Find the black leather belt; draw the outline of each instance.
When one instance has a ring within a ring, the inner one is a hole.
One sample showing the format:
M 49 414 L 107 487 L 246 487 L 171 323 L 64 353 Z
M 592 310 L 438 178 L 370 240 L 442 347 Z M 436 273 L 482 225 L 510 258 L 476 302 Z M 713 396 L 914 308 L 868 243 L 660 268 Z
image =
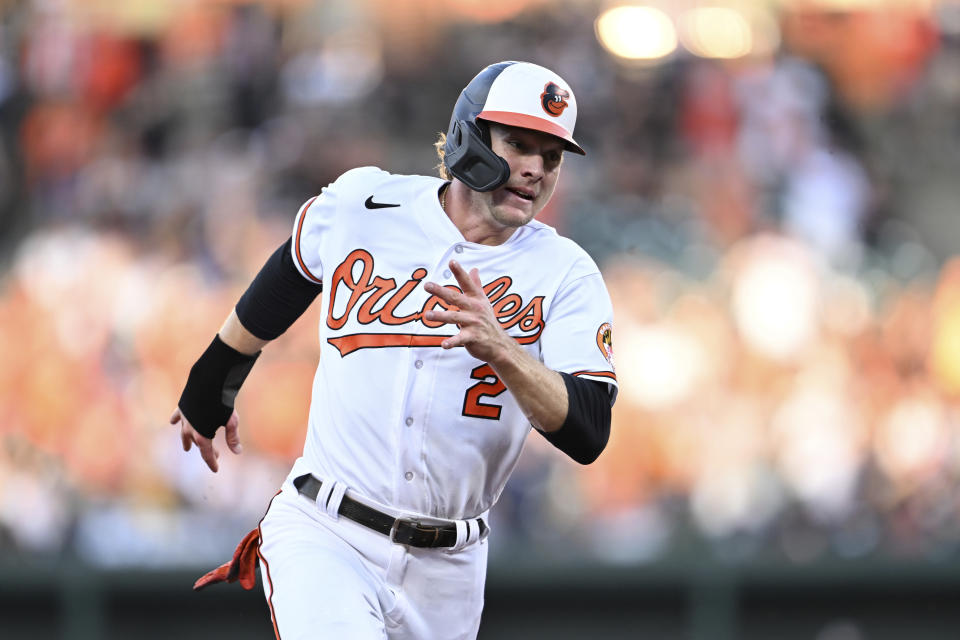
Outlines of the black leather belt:
M 344 495 L 338 510 L 339 514 L 386 536 L 396 543 L 422 548 L 453 547 L 457 541 L 457 531 L 455 525 L 432 526 L 411 519 L 395 518 Z M 294 479 L 293 484 L 301 495 L 316 501 L 323 482 L 309 474 L 305 474 Z M 478 518 L 480 537 L 484 534 L 487 528 L 484 521 Z M 467 520 L 468 533 L 472 522 Z

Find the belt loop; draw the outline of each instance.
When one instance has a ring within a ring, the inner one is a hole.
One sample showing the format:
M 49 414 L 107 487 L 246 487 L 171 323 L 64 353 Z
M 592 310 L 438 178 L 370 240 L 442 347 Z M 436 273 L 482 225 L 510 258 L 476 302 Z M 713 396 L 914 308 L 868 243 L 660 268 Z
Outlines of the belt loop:
M 347 488 L 347 486 L 339 481 L 335 481 L 330 486 L 329 493 L 323 508 L 328 515 L 336 521 L 339 517 L 339 509 Z
M 457 520 L 454 522 L 457 533 L 457 539 L 455 545 L 446 550 L 449 552 L 456 552 L 486 537 L 487 531 L 485 527 L 481 532 L 480 518 L 466 520 Z
M 319 483 L 319 489 L 315 499 L 318 509 L 326 514 L 335 520 L 339 520 L 339 509 L 341 502 L 346 490 L 346 485 L 338 481 L 323 481 Z
M 321 481 L 315 497 L 315 503 L 320 511 L 325 511 L 325 507 L 329 500 L 331 492 L 333 488 L 333 484 L 328 482 L 323 482 Z

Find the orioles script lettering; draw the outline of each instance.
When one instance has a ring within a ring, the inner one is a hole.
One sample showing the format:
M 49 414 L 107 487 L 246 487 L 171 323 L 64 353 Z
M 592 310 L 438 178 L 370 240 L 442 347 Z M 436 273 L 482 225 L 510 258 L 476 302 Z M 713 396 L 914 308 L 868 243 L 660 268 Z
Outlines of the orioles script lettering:
M 364 249 L 356 249 L 335 269 L 331 277 L 326 325 L 333 330 L 342 330 L 353 316 L 359 325 L 367 325 L 377 322 L 389 326 L 400 326 L 418 322 L 430 329 L 442 328 L 446 323 L 424 318 L 425 311 L 437 309 L 456 310 L 434 294 L 427 298 L 418 311 L 398 316 L 398 307 L 418 289 L 428 272 L 422 268 L 415 269 L 406 281 L 398 287 L 395 278 L 385 278 L 374 273 L 374 257 Z M 494 313 L 504 330 L 516 329 L 521 335 L 513 337 L 521 344 L 530 344 L 537 340 L 544 327 L 543 312 L 543 296 L 536 296 L 526 304 L 518 294 L 509 291 L 514 281 L 508 276 L 501 276 L 484 285 L 483 289 L 491 304 Z M 438 346 L 451 334 L 442 335 L 430 333 L 394 333 L 370 332 L 335 336 L 327 340 L 344 356 L 362 348 Z M 460 291 L 459 286 L 445 285 L 447 289 Z M 337 313 L 337 303 L 342 305 L 341 313 Z

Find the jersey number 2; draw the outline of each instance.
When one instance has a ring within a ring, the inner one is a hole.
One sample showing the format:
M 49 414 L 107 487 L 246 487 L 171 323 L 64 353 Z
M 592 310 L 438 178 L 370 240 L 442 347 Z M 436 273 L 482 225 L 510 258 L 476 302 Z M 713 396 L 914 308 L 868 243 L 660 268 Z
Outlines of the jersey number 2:
M 495 420 L 499 419 L 502 409 L 500 405 L 481 403 L 481 397 L 496 397 L 505 391 L 506 387 L 487 363 L 476 368 L 471 371 L 471 378 L 480 381 L 466 390 L 462 415 L 467 416 Z

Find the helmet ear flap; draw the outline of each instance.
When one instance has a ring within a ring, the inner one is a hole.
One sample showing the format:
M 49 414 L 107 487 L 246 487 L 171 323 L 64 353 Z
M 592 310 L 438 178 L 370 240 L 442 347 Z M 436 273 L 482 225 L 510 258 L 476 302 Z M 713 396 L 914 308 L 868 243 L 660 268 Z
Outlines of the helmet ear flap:
M 444 164 L 451 174 L 473 190 L 482 192 L 491 191 L 505 184 L 509 178 L 510 172 L 508 163 L 492 151 L 489 127 L 485 122 L 477 120 L 477 115 L 483 110 L 491 85 L 504 69 L 517 63 L 507 61 L 488 66 L 475 77 L 461 93 L 455 105 L 446 136 L 446 143 L 444 147 Z
M 456 119 L 451 124 L 444 150 L 444 163 L 451 174 L 463 182 L 472 189 L 479 192 L 491 191 L 505 184 L 509 178 L 510 172 L 509 165 L 504 159 L 493 152 L 489 142 L 490 135 L 488 127 L 468 120 Z

